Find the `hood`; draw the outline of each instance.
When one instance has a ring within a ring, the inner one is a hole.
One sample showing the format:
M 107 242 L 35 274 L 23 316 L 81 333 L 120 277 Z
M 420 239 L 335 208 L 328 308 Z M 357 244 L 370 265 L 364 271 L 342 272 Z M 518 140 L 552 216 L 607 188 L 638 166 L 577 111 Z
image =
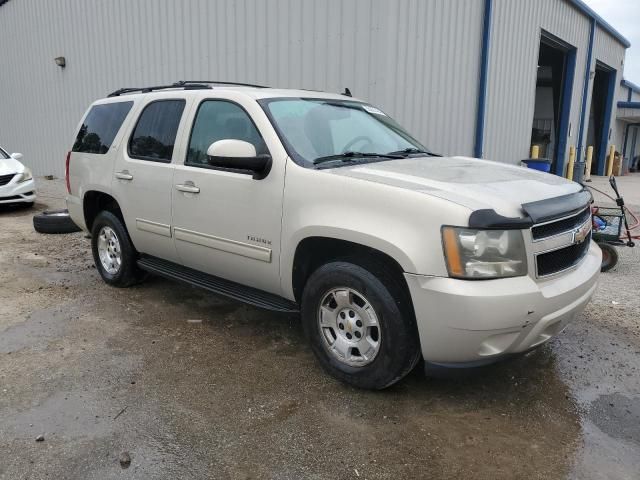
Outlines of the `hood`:
M 11 174 L 22 173 L 24 169 L 23 164 L 19 161 L 12 158 L 7 159 L 0 159 L 0 175 L 6 175 Z
M 582 186 L 558 176 L 518 166 L 466 157 L 419 157 L 338 168 L 326 170 L 334 174 L 346 176 L 420 192 L 445 199 L 475 210 L 484 209 L 493 209 L 499 214 L 506 217 L 519 217 L 523 215 L 521 204 L 528 203 L 570 194 L 582 190 Z

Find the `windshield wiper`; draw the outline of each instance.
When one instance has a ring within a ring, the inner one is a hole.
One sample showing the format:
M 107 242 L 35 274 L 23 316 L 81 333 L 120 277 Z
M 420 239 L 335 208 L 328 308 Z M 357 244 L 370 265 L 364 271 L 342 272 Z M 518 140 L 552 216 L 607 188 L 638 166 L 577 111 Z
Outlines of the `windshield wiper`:
M 313 160 L 313 164 L 316 165 L 327 162 L 332 161 L 340 160 L 344 162 L 350 161 L 354 159 L 363 158 L 379 158 L 400 159 L 404 158 L 401 154 L 388 153 L 388 154 L 372 152 L 362 152 L 348 151 L 340 154 L 330 155 L 317 158 Z
M 406 148 L 402 150 L 390 152 L 387 154 L 405 157 L 409 155 L 418 154 L 437 157 L 442 156 L 429 151 L 411 147 L 410 148 Z

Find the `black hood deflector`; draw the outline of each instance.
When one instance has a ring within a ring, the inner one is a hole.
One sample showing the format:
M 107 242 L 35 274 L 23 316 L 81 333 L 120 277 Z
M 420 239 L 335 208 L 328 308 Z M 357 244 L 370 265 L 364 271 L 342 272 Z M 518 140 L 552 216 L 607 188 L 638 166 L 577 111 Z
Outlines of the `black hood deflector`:
M 501 216 L 492 209 L 485 209 L 474 211 L 469 218 L 469 227 L 483 229 L 520 229 L 529 228 L 534 225 L 573 215 L 585 209 L 592 201 L 592 195 L 586 188 L 575 193 L 552 198 L 539 201 L 522 204 L 522 209 L 525 215 L 523 218 L 515 217 L 514 218 Z

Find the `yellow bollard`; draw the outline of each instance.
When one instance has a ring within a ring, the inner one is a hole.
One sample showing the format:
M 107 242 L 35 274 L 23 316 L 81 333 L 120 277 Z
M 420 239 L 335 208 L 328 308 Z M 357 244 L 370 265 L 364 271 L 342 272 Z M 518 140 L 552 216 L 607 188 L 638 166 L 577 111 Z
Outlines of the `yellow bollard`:
M 568 181 L 573 179 L 573 174 L 575 161 L 576 151 L 575 146 L 571 146 L 569 152 L 569 159 L 567 169 L 567 177 Z
M 539 157 L 539 146 L 537 145 L 533 145 L 531 148 L 531 154 L 530 158 L 534 159 L 538 159 Z
M 613 171 L 613 167 L 615 154 L 615 146 L 611 144 L 608 158 L 608 162 L 607 166 L 606 173 L 607 176 L 611 176 Z
M 586 156 L 586 170 L 584 176 L 584 180 L 588 182 L 592 181 L 591 180 L 590 176 L 593 154 L 593 146 L 589 146 L 587 147 Z

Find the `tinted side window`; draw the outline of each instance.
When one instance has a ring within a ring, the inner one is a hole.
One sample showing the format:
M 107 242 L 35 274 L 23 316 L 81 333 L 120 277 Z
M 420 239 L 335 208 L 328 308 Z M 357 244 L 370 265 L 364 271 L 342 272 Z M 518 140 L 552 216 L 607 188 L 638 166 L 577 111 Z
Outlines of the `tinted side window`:
M 78 133 L 72 149 L 75 152 L 80 152 L 96 154 L 105 154 L 109 149 L 114 139 L 132 106 L 134 102 L 128 101 L 93 106 L 87 115 Z
M 134 158 L 156 161 L 171 162 L 177 131 L 185 105 L 185 100 L 162 100 L 153 102 L 147 105 L 140 116 L 129 143 L 129 155 Z
M 268 153 L 266 145 L 255 125 L 247 113 L 238 105 L 228 101 L 218 100 L 207 100 L 200 104 L 192 129 L 187 156 L 185 163 L 197 166 L 207 164 L 206 152 L 211 144 L 219 140 L 232 139 L 242 140 L 251 143 L 255 146 L 257 154 Z

